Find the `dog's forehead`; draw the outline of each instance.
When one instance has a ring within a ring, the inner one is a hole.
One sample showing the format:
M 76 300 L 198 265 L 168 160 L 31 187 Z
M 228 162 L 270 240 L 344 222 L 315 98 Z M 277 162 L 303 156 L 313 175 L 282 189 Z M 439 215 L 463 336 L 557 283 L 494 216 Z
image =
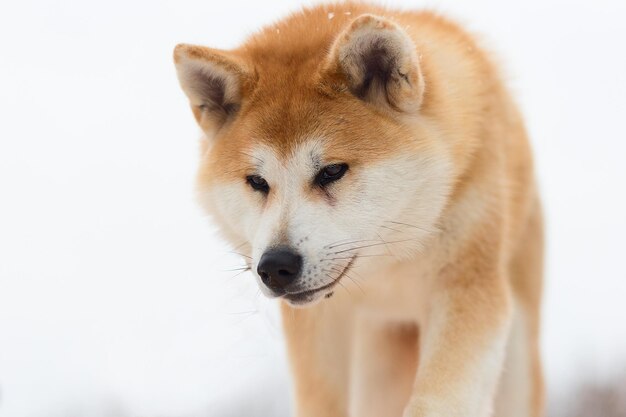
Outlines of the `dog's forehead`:
M 318 133 L 328 132 L 335 116 L 332 108 L 334 104 L 324 99 L 307 87 L 294 82 L 284 87 L 277 81 L 275 85 L 259 89 L 252 100 L 245 104 L 245 123 L 257 141 L 261 141 L 272 147 L 277 148 L 286 154 L 294 146 L 313 137 Z
M 285 180 L 296 179 L 303 175 L 308 175 L 321 167 L 325 159 L 324 150 L 324 142 L 323 138 L 309 138 L 294 144 L 288 151 L 278 147 L 274 147 L 266 142 L 258 142 L 252 147 L 249 158 L 251 163 L 255 165 L 259 171 L 267 175 L 275 176 L 279 175 L 284 177 Z

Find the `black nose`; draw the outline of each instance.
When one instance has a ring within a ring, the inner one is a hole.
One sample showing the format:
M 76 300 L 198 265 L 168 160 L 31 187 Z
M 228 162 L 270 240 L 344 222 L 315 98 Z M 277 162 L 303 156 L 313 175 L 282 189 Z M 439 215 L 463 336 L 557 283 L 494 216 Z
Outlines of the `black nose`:
M 298 254 L 288 249 L 281 248 L 268 251 L 263 254 L 258 264 L 257 271 L 263 282 L 266 285 L 271 289 L 277 291 L 282 291 L 286 287 L 297 279 L 300 275 L 302 267 L 302 257 Z

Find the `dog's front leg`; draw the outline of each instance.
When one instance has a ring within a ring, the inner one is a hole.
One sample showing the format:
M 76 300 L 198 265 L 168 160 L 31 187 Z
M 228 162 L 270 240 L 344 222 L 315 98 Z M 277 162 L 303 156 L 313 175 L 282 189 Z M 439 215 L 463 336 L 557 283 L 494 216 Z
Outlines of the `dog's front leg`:
M 410 400 L 404 411 L 404 417 L 487 417 L 491 415 L 497 383 L 502 366 L 510 318 L 510 297 L 507 284 L 502 276 L 483 276 L 452 279 L 444 277 L 437 283 L 422 334 L 420 366 Z
M 351 342 L 353 313 L 349 307 L 331 299 L 322 302 L 314 306 L 303 309 L 292 308 L 285 303 L 282 304 L 282 316 L 295 391 L 296 417 L 348 417 L 349 371 L 350 358 L 349 353 Z

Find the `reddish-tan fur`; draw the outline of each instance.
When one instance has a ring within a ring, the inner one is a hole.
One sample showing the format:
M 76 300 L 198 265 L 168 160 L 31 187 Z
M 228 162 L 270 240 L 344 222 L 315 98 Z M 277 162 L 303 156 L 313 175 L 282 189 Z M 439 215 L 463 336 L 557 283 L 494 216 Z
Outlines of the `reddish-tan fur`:
M 228 72 L 240 82 L 237 119 L 230 123 L 206 113 L 191 101 L 194 115 L 207 135 L 198 177 L 199 190 L 237 182 L 253 169 L 248 152 L 259 143 L 286 157 L 310 137 L 324 136 L 332 153 L 328 159 L 349 163 L 352 175 L 405 154 L 418 154 L 449 161 L 451 185 L 434 233 L 421 248 L 384 265 L 364 260 L 353 271 L 366 278 L 357 286 L 344 279 L 348 291 L 337 290 L 334 297 L 302 310 L 283 303 L 284 326 L 294 380 L 297 417 L 453 417 L 488 417 L 495 406 L 496 417 L 540 417 L 543 409 L 543 383 L 538 349 L 542 270 L 542 216 L 534 180 L 531 154 L 521 118 L 489 56 L 459 26 L 431 12 L 402 12 L 359 3 L 342 3 L 306 9 L 262 30 L 233 52 L 181 45 L 176 48 L 175 59 L 180 68 L 189 59 L 203 60 Z M 366 14 L 387 29 L 401 28 L 412 40 L 420 67 L 410 67 L 406 77 L 412 89 L 387 91 L 387 98 L 371 94 L 357 98 L 337 55 L 342 42 L 348 42 L 355 28 L 368 22 L 354 19 Z M 207 207 L 233 244 L 242 243 L 236 227 L 208 201 Z M 303 190 L 313 200 L 323 197 L 320 192 Z M 249 196 L 240 204 L 257 204 L 256 196 Z M 279 204 L 269 197 L 262 205 Z M 503 368 L 515 370 L 500 377 Z

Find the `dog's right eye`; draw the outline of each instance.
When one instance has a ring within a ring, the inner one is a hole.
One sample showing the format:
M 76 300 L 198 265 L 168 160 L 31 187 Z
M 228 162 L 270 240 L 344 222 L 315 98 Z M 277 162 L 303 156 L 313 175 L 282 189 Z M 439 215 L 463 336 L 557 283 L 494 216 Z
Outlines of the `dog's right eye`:
M 266 180 L 262 177 L 258 175 L 251 175 L 246 177 L 246 180 L 249 185 L 255 190 L 260 191 L 266 194 L 269 192 L 269 186 Z

